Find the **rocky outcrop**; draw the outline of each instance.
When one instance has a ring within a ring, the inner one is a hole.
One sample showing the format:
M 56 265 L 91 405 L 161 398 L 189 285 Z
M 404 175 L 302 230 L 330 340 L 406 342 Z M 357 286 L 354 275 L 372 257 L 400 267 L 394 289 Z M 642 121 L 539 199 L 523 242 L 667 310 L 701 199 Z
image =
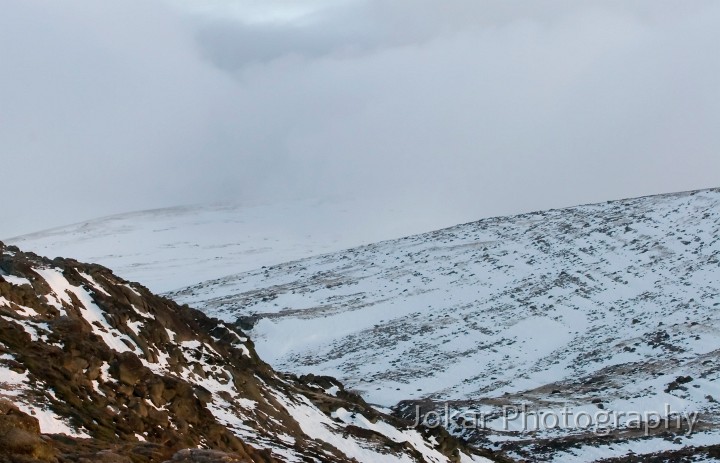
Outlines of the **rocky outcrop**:
M 154 295 L 141 285 L 124 281 L 103 267 L 60 258 L 50 260 L 0 244 L 0 457 L 8 461 L 212 462 L 337 461 L 459 461 L 471 454 L 461 443 L 438 430 L 409 428 L 408 423 L 378 412 L 331 377 L 282 375 L 258 358 L 251 340 L 236 326 L 213 319 L 200 312 Z
M 7 400 L 0 400 L 0 462 L 23 461 L 55 461 L 55 449 L 41 437 L 39 423 L 37 419 L 24 413 Z

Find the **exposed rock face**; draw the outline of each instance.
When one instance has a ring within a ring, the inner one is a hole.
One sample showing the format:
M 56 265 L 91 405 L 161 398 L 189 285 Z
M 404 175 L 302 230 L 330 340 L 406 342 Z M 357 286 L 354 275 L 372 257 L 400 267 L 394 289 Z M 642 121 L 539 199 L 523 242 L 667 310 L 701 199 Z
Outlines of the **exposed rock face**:
M 374 410 L 332 378 L 308 376 L 300 378 L 277 373 L 257 357 L 253 344 L 238 327 L 208 317 L 200 312 L 154 295 L 142 286 L 122 280 L 106 268 L 61 258 L 50 260 L 0 244 L 0 461 L 204 462 L 343 461 L 459 461 L 470 458 L 470 451 L 443 431 L 409 427 L 407 423 Z
M 55 452 L 51 446 L 41 438 L 39 420 L 22 412 L 9 401 L 3 400 L 0 403 L 0 461 L 12 461 L 10 457 L 21 460 L 51 461 L 55 459 Z

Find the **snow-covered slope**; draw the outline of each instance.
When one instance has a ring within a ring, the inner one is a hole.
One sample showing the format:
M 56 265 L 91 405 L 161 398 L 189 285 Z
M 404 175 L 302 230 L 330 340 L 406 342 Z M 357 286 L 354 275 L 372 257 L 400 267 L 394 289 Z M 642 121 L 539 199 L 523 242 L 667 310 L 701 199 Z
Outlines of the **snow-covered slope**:
M 420 221 L 397 229 L 383 224 L 374 236 L 348 233 L 358 221 L 354 207 L 305 203 L 296 207 L 248 207 L 179 208 L 113 217 L 13 240 L 39 252 L 75 255 L 114 266 L 120 275 L 148 281 L 154 289 L 165 290 L 191 285 L 168 295 L 230 321 L 239 320 L 249 329 L 260 355 L 278 369 L 335 375 L 372 402 L 394 408 L 396 414 L 413 420 L 416 410 L 444 412 L 447 403 L 450 419 L 442 424 L 477 445 L 494 447 L 510 456 L 533 461 L 647 461 L 646 455 L 663 452 L 662 461 L 719 461 L 718 402 L 720 395 L 720 277 L 720 189 L 633 199 L 480 221 L 420 235 L 343 250 L 354 244 L 429 228 L 433 223 Z M 577 421 L 582 412 L 597 420 L 599 413 L 609 413 L 608 437 Z M 634 428 L 628 413 L 640 413 L 640 420 L 652 420 L 648 412 L 658 412 L 660 428 Z M 332 419 L 366 429 L 377 426 L 337 409 Z M 543 416 L 562 415 L 564 409 L 572 418 L 556 427 L 537 425 Z M 513 420 L 503 419 L 502 408 L 525 405 L 529 412 Z M 479 412 L 486 420 L 482 426 L 464 426 L 460 418 Z M 387 210 L 364 214 L 376 225 L 391 217 Z M 328 228 L 308 237 L 320 221 Z M 8 373 L 11 382 L 24 379 Z
M 527 433 L 517 427 L 504 430 L 499 416 L 488 420 L 488 430 L 463 430 L 454 422 L 447 426 L 477 442 L 506 448 L 512 455 L 560 461 L 590 461 L 643 447 L 643 452 L 720 443 L 717 417 L 720 388 L 720 189 L 634 199 L 485 220 L 428 233 L 277 265 L 201 283 L 170 294 L 175 300 L 193 305 L 214 316 L 233 321 L 240 317 L 250 327 L 259 353 L 276 368 L 301 373 L 312 371 L 336 376 L 372 402 L 388 406 L 407 399 L 423 400 L 424 406 L 441 408 L 450 399 L 454 411 L 478 410 L 491 415 L 504 405 L 524 403 L 548 412 L 566 405 L 574 411 L 650 412 L 684 414 L 699 412 L 702 433 L 668 442 L 620 445 L 630 419 L 619 419 L 612 451 L 598 451 L 596 443 L 586 448 L 588 430 L 570 423 L 566 428 Z M 405 402 L 397 413 L 411 414 L 415 402 Z M 568 438 L 573 435 L 585 436 L 579 444 Z
M 102 218 L 13 238 L 7 238 L 2 241 L 43 255 L 70 256 L 84 261 L 102 264 L 127 279 L 141 282 L 155 292 L 170 291 L 213 278 L 347 248 L 386 239 L 395 238 L 436 228 L 462 220 L 451 212 L 432 216 L 410 212 L 399 204 L 366 200 L 339 199 L 334 201 L 302 200 L 261 204 L 238 204 L 187 206 L 130 213 Z

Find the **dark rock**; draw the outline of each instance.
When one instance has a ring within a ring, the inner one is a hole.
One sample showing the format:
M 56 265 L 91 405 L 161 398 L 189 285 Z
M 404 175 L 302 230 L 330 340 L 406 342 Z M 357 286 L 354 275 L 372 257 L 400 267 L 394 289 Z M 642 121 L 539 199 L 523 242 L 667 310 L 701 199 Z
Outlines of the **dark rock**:
M 135 386 L 145 374 L 145 368 L 140 359 L 134 354 L 127 352 L 118 355 L 116 364 L 112 366 L 111 373 L 114 373 L 121 383 L 131 386 Z

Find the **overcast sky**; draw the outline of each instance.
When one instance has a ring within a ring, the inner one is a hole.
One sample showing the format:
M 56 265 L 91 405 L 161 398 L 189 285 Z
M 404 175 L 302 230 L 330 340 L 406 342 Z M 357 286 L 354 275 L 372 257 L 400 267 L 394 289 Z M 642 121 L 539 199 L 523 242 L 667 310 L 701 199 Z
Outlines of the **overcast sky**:
M 720 186 L 720 1 L 709 1 L 343 0 L 125 0 L 114 3 L 89 0 L 0 0 L 0 198 L 3 208 L 0 238 L 114 213 L 190 203 L 352 197 L 401 204 L 407 216 L 426 214 L 463 220 L 647 194 Z

